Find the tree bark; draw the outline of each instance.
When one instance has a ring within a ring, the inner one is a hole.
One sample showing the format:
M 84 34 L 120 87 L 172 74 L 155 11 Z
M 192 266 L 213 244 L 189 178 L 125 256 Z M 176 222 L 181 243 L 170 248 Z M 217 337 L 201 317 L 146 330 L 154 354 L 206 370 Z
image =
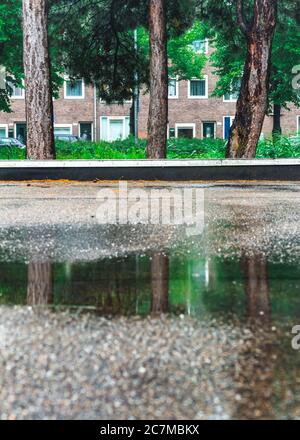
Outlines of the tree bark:
M 268 271 L 266 258 L 262 255 L 255 255 L 253 256 L 248 256 L 243 258 L 241 263 L 245 281 L 246 305 L 246 314 L 248 319 L 253 320 L 259 320 L 265 323 L 271 322 L 271 306 L 269 286 L 268 275 Z
M 28 266 L 27 294 L 27 305 L 47 305 L 52 304 L 53 300 L 53 270 L 52 263 L 42 263 L 30 262 Z
M 168 312 L 168 308 L 169 302 L 168 303 L 169 287 L 169 261 L 168 257 L 160 253 L 155 253 L 152 255 L 151 266 L 151 279 L 152 297 L 152 301 L 151 312 L 155 315 Z
M 240 94 L 237 104 L 236 116 L 231 129 L 229 141 L 227 147 L 227 158 L 254 158 L 256 154 L 257 144 L 261 134 L 263 124 L 267 109 L 272 46 L 274 33 L 277 21 L 277 0 L 255 0 L 254 4 L 253 19 L 250 25 L 245 22 L 243 15 L 243 0 L 237 0 L 238 4 L 238 19 L 239 25 L 247 40 L 247 54 L 242 81 Z
M 167 47 L 166 10 L 165 0 L 149 0 L 149 23 L 150 45 L 150 102 L 149 107 L 148 130 L 147 159 L 161 159 L 166 158 L 167 142 L 168 106 L 168 70 Z
M 48 41 L 48 33 L 47 4 L 46 0 L 23 0 L 23 18 L 24 52 L 24 63 L 26 98 L 27 143 L 27 159 L 55 159 L 54 135 L 53 124 L 53 108 L 52 91 L 50 75 L 50 63 Z

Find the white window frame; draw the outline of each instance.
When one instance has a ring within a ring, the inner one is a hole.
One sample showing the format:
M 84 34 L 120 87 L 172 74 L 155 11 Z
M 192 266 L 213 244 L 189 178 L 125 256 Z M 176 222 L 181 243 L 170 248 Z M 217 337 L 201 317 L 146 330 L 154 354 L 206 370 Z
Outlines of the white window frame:
M 125 140 L 126 138 L 126 119 L 130 118 L 130 116 L 108 116 L 102 115 L 100 118 L 100 140 L 103 140 L 102 133 L 102 119 L 105 118 L 107 119 L 108 123 L 107 130 L 108 138 L 107 142 L 112 142 L 110 139 L 110 121 L 113 120 L 122 120 L 123 122 L 123 127 L 122 140 Z
M 297 131 L 297 135 L 299 135 L 300 133 L 300 115 L 297 115 L 296 119 Z
M 225 118 L 229 118 L 230 116 L 231 122 L 231 127 L 235 118 L 235 116 L 228 115 L 224 115 L 226 116 L 223 116 L 223 138 L 225 141 Z
M 197 41 L 204 41 L 205 43 L 205 47 L 204 51 L 193 51 L 198 54 L 202 54 L 207 55 L 209 51 L 209 40 L 210 39 L 206 38 L 202 40 L 194 40 Z M 193 50 L 194 50 L 193 44 L 192 46 Z
M 71 81 L 67 76 L 64 81 L 64 99 L 69 100 L 84 100 L 85 98 L 85 83 L 83 79 L 78 78 L 77 80 L 81 80 L 82 82 L 82 95 L 80 96 L 67 96 L 67 82 Z
M 203 78 L 193 78 L 193 79 L 188 81 L 188 99 L 208 99 L 208 75 L 204 75 Z M 191 81 L 202 81 L 200 80 L 205 80 L 205 95 L 203 96 L 191 96 L 190 91 L 191 93 Z
M 178 138 L 178 130 L 182 128 L 192 128 L 193 130 L 193 138 L 197 137 L 196 136 L 196 123 L 176 123 L 175 126 L 175 138 Z
M 226 96 L 224 93 L 223 98 L 223 102 L 226 103 L 236 103 L 238 100 L 238 98 L 232 98 L 233 92 L 230 92 L 229 95 L 230 95 L 230 99 L 226 99 L 225 96 Z M 241 79 L 240 76 L 239 78 Z
M 70 128 L 70 134 L 69 134 L 70 136 L 73 135 L 73 124 L 54 124 L 54 129 L 57 128 Z
M 229 96 L 230 94 L 230 99 L 226 99 L 225 96 L 227 95 L 223 95 L 223 102 L 226 103 L 235 103 L 239 100 L 237 98 L 233 98 L 232 95 L 234 94 L 230 93 Z
M 9 128 L 8 124 L 0 124 L 0 128 L 3 129 L 4 127 L 5 131 L 5 137 L 8 138 L 8 134 Z
M 22 87 L 17 87 L 18 88 L 22 90 L 22 94 L 21 96 L 11 95 L 10 98 L 12 100 L 24 100 L 25 98 L 25 92 L 24 85 L 24 81 L 22 80 L 23 89 Z M 12 84 L 15 88 L 16 86 L 15 86 Z
M 82 122 L 79 122 L 78 132 L 79 134 L 79 138 L 81 138 L 81 124 L 87 123 L 85 124 L 91 124 L 91 140 L 93 143 L 94 139 L 94 126 L 93 122 L 86 122 L 80 121 Z
M 170 80 L 168 81 L 173 80 L 171 81 L 176 81 L 176 95 L 174 96 L 170 96 L 168 92 L 168 99 L 172 100 L 173 99 L 178 99 L 179 97 L 179 84 L 178 77 L 172 77 L 168 79 Z M 169 83 L 168 85 L 168 90 L 169 88 Z

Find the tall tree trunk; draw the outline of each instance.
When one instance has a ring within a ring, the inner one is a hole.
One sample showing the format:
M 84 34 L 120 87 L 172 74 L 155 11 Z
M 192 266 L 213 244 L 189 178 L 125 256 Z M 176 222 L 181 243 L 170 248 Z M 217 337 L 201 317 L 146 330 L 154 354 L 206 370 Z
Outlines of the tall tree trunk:
M 273 109 L 273 141 L 275 142 L 282 133 L 281 122 L 281 105 L 279 104 L 274 104 Z
M 52 92 L 50 74 L 50 64 L 48 43 L 47 0 L 23 0 L 23 24 L 24 46 L 24 64 L 26 95 L 27 144 L 27 159 L 54 159 L 55 155 L 53 122 L 53 107 Z
M 30 262 L 28 266 L 27 293 L 27 305 L 47 305 L 52 304 L 53 300 L 53 267 L 51 262 L 42 263 Z
M 157 159 L 166 158 L 167 140 L 168 108 L 168 71 L 167 48 L 166 11 L 166 4 L 165 0 L 149 0 L 149 22 L 150 44 L 150 103 L 149 108 L 148 131 L 147 159 Z
M 151 311 L 154 315 L 168 312 L 169 277 L 169 261 L 168 256 L 164 255 L 160 253 L 155 253 L 152 255 L 151 266 L 151 278 L 152 298 L 152 302 Z
M 245 281 L 246 305 L 246 314 L 248 319 L 257 320 L 267 323 L 271 321 L 271 306 L 269 286 L 268 271 L 266 258 L 262 255 L 244 256 L 241 263 Z
M 238 19 L 240 27 L 246 36 L 247 44 L 247 53 L 240 94 L 237 104 L 236 116 L 231 129 L 229 141 L 227 147 L 227 158 L 255 158 L 257 145 L 262 129 L 263 124 L 267 109 L 272 46 L 274 33 L 277 21 L 277 0 L 255 0 L 254 4 L 253 19 L 250 26 L 245 21 L 243 11 L 243 0 L 237 0 L 238 6 Z

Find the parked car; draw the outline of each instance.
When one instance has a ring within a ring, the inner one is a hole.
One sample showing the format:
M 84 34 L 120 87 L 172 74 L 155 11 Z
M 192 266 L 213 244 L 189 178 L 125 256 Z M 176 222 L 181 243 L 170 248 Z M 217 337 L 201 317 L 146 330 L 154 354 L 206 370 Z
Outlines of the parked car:
M 0 138 L 0 147 L 8 146 L 10 147 L 14 147 L 22 149 L 24 149 L 27 147 L 22 142 L 15 138 L 11 138 L 4 137 Z
M 79 140 L 79 138 L 77 136 L 64 134 L 59 134 L 61 135 L 55 135 L 55 140 L 71 142 L 71 143 L 78 142 Z

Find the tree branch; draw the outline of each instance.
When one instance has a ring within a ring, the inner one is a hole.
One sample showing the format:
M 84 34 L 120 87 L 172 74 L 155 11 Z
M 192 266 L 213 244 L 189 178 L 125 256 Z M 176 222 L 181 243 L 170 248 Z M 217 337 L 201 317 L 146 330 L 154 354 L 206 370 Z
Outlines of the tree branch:
M 249 35 L 249 29 L 244 19 L 243 8 L 244 4 L 243 0 L 237 0 L 237 10 L 238 24 L 242 32 L 247 36 Z

